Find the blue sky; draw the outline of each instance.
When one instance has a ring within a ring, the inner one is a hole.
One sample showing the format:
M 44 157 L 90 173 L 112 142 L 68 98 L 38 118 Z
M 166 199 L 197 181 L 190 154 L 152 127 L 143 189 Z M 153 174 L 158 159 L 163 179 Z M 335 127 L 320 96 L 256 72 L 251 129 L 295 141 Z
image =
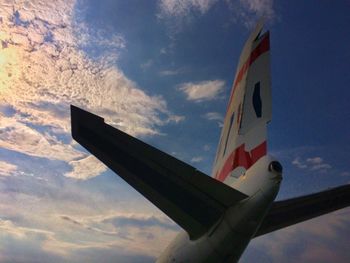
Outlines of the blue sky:
M 134 190 L 102 165 L 71 139 L 69 121 L 69 104 L 74 104 L 104 116 L 109 123 L 130 133 L 210 174 L 223 118 L 241 48 L 258 18 L 262 16 L 267 17 L 266 27 L 271 33 L 271 61 L 273 104 L 273 117 L 269 127 L 268 150 L 280 160 L 284 167 L 284 179 L 278 199 L 305 194 L 350 182 L 349 152 L 350 114 L 348 103 L 350 98 L 348 66 L 350 59 L 349 3 L 345 1 L 295 1 L 291 2 L 267 0 L 231 1 L 210 0 L 106 1 L 62 1 L 53 4 L 38 1 L 0 2 L 0 197 L 3 201 L 0 205 L 0 262 L 115 262 L 152 262 L 177 233 L 178 227 Z M 253 240 L 240 261 L 251 262 L 259 258 L 260 262 L 349 262 L 350 256 L 348 250 L 350 225 L 348 208 L 338 212 Z

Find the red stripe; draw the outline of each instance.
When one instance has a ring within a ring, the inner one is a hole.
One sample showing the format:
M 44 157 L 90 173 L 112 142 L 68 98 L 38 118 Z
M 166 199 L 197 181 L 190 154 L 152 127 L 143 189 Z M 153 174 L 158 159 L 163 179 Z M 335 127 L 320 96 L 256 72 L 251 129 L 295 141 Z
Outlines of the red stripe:
M 233 95 L 235 91 L 236 87 L 241 81 L 242 80 L 244 75 L 247 71 L 252 63 L 261 55 L 266 52 L 269 51 L 270 47 L 269 37 L 269 33 L 268 31 L 260 43 L 251 53 L 247 60 L 243 65 L 239 71 L 235 80 L 234 83 L 230 97 L 227 109 L 227 111 L 229 107 L 233 98 Z
M 227 177 L 231 171 L 238 167 L 243 167 L 246 169 L 250 168 L 254 163 L 262 157 L 266 155 L 267 151 L 267 145 L 265 140 L 264 142 L 259 145 L 253 149 L 249 152 L 245 151 L 245 144 L 242 144 L 231 153 L 225 162 L 223 167 L 220 172 L 216 174 L 215 178 L 218 180 L 224 182 Z

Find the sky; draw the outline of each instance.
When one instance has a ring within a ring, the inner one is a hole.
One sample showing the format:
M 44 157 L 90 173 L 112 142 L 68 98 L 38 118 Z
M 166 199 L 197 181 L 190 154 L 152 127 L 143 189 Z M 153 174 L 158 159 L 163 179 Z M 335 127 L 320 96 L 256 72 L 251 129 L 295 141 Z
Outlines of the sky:
M 0 262 L 152 262 L 181 229 L 161 212 L 80 146 L 71 138 L 69 105 L 74 104 L 104 117 L 108 123 L 188 163 L 210 176 L 213 161 L 239 55 L 245 41 L 257 20 L 264 15 L 266 19 L 265 30 L 270 30 L 273 114 L 268 130 L 268 151 L 280 161 L 284 168 L 284 177 L 278 199 L 284 199 L 350 183 L 350 125 L 349 90 L 350 36 L 350 1 L 196 0 L 165 0 L 143 1 L 87 0 L 27 1 L 0 0 Z M 345 209 L 252 240 L 239 262 L 326 262 L 350 262 L 350 209 Z

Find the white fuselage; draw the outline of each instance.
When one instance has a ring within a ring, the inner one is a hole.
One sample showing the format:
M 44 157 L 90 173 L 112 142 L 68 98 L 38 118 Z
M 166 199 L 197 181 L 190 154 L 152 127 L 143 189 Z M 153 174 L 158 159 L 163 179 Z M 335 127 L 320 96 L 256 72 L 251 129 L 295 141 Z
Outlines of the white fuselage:
M 276 196 L 278 192 L 282 176 L 274 171 L 269 171 L 269 165 L 274 159 L 269 156 L 265 156 L 260 159 L 243 175 L 230 184 L 230 186 L 240 191 L 249 197 L 229 208 L 212 228 L 205 234 L 201 237 L 195 240 L 190 240 L 188 234 L 183 231 L 176 237 L 161 255 L 157 261 L 157 263 L 179 262 L 184 263 L 195 263 L 224 262 L 226 263 L 237 262 L 248 244 L 255 234 Z

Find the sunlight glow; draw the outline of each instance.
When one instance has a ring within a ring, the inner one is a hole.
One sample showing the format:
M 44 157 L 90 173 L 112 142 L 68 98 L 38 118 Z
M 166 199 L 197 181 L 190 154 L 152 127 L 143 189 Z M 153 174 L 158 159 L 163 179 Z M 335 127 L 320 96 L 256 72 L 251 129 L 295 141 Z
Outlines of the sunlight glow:
M 4 48 L 0 49 L 0 92 L 7 90 L 14 81 L 18 79 L 20 74 L 19 65 L 19 58 L 18 53 L 15 47 L 6 47 L 8 48 Z

